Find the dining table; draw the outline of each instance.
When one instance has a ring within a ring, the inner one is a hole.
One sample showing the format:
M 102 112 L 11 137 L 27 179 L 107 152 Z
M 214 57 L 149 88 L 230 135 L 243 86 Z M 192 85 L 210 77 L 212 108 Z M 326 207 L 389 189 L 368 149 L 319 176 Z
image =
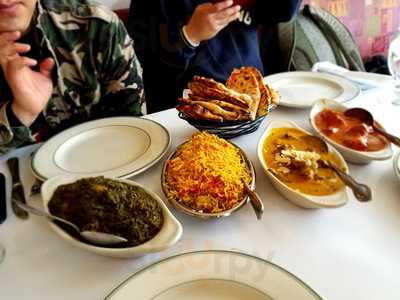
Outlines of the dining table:
M 30 166 L 31 155 L 40 145 L 25 147 L 3 155 L 0 159 L 0 172 L 6 175 L 8 216 L 5 222 L 0 225 L 0 242 L 6 249 L 4 260 L 0 265 L 0 299 L 41 300 L 71 299 L 75 300 L 102 299 L 124 279 L 145 267 L 164 258 L 187 252 L 202 250 L 232 250 L 263 258 L 280 266 L 301 279 L 324 299 L 355 300 L 400 300 L 400 180 L 396 177 L 392 159 L 372 162 L 364 165 L 348 164 L 351 175 L 358 181 L 369 185 L 373 193 L 372 202 L 358 202 L 348 189 L 348 203 L 340 208 L 324 209 L 306 209 L 296 206 L 286 199 L 274 188 L 265 174 L 257 154 L 257 146 L 259 139 L 270 122 L 276 120 L 290 120 L 307 130 L 311 130 L 309 119 L 310 108 L 302 109 L 279 106 L 265 118 L 257 131 L 231 139 L 233 143 L 242 148 L 254 165 L 256 173 L 256 189 L 266 207 L 261 221 L 257 219 L 251 205 L 247 204 L 228 217 L 205 220 L 186 215 L 174 209 L 168 202 L 162 191 L 160 178 L 164 161 L 179 144 L 189 139 L 196 129 L 179 117 L 175 108 L 143 116 L 167 127 L 172 140 L 170 149 L 160 161 L 144 172 L 130 178 L 146 187 L 160 196 L 183 226 L 182 238 L 174 245 L 163 251 L 129 259 L 123 259 L 101 256 L 73 246 L 55 234 L 45 218 L 31 216 L 26 220 L 18 219 L 10 209 L 11 182 L 6 160 L 13 156 L 20 157 L 21 177 L 28 203 L 37 207 L 42 207 L 40 194 L 30 195 L 31 186 L 35 181 Z M 354 99 L 344 103 L 347 107 L 363 107 L 372 112 L 375 118 L 392 134 L 400 136 L 400 107 L 392 104 L 394 95 L 390 86 L 386 85 L 365 91 Z M 400 149 L 393 146 L 394 153 Z M 136 299 L 133 293 L 130 299 Z

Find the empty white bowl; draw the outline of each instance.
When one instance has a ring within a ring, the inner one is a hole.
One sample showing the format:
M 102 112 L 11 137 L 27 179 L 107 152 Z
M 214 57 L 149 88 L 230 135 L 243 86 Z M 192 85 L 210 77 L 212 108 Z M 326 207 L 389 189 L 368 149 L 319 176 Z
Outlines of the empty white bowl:
M 273 128 L 296 128 L 308 134 L 311 134 L 304 130 L 293 122 L 289 121 L 275 121 L 270 123 L 261 137 L 258 143 L 257 151 L 259 160 L 266 174 L 274 186 L 282 195 L 295 204 L 304 208 L 333 208 L 342 206 L 347 203 L 348 199 L 346 188 L 345 186 L 334 194 L 323 196 L 317 196 L 305 194 L 290 187 L 276 177 L 273 173 L 269 171 L 263 156 L 263 144 Z M 332 146 L 328 145 L 329 151 L 339 158 L 342 164 L 348 173 L 348 168 L 346 163 L 340 153 L 333 148 Z
M 158 202 L 162 210 L 164 220 L 160 231 L 150 240 L 142 244 L 133 247 L 117 248 L 110 248 L 98 246 L 94 246 L 83 242 L 70 235 L 54 223 L 49 221 L 51 227 L 58 235 L 71 244 L 78 247 L 101 255 L 122 258 L 127 258 L 139 256 L 149 253 L 161 251 L 175 244 L 180 238 L 182 234 L 182 227 L 178 220 L 174 217 L 167 207 L 158 195 L 139 184 L 129 180 L 112 178 L 113 180 L 125 183 L 142 188 L 147 193 Z M 45 181 L 42 186 L 41 191 L 44 208 L 49 213 L 48 204 L 54 192 L 58 186 L 74 182 L 79 179 L 85 178 L 81 176 L 58 176 Z
M 323 139 L 332 145 L 342 154 L 346 161 L 351 162 L 357 164 L 365 164 L 369 163 L 374 160 L 383 160 L 390 159 L 393 153 L 392 148 L 390 144 L 385 148 L 379 151 L 363 151 L 355 150 L 340 144 L 329 138 L 329 137 L 322 133 L 320 129 L 316 126 L 315 121 L 315 116 L 324 109 L 330 109 L 335 110 L 341 112 L 345 111 L 347 107 L 343 105 L 332 100 L 323 99 L 314 104 L 311 110 L 309 117 L 310 123 L 316 133 Z

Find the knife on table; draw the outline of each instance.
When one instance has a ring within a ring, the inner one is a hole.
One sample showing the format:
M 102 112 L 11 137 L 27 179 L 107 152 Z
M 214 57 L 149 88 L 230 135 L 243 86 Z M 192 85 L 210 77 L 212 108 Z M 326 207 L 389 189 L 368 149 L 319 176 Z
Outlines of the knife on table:
M 20 179 L 19 170 L 19 159 L 14 157 L 7 160 L 7 164 L 9 168 L 12 179 L 12 186 L 11 197 L 12 199 L 26 204 L 25 194 L 24 191 L 23 186 Z M 19 206 L 15 204 L 15 201 L 11 201 L 11 206 L 12 210 L 17 217 L 21 219 L 26 219 L 30 216 L 29 215 L 26 211 L 22 210 Z

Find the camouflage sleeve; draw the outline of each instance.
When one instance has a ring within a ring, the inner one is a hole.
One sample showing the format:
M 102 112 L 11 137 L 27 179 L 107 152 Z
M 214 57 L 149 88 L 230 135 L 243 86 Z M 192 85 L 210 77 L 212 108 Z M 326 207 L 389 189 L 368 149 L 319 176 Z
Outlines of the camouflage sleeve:
M 100 40 L 100 51 L 96 58 L 101 66 L 100 71 L 101 93 L 102 97 L 98 104 L 93 107 L 92 111 L 92 115 L 96 117 L 131 115 L 137 116 L 142 114 L 142 107 L 144 103 L 144 98 L 142 74 L 142 69 L 135 53 L 132 40 L 123 24 L 115 14 L 112 22 L 107 24 L 107 30 L 103 31 Z
M 9 104 L 9 102 L 6 102 L 1 105 L 0 110 L 0 154 L 3 154 L 11 150 L 29 142 L 33 142 L 33 140 L 29 128 L 24 126 L 14 126 L 16 127 L 11 126 L 7 114 L 7 107 Z

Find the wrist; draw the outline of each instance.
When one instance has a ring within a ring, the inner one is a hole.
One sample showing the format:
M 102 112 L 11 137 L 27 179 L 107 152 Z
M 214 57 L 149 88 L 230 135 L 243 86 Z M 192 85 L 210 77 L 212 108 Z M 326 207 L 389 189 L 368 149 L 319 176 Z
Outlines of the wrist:
M 202 40 L 198 38 L 197 38 L 191 25 L 190 22 L 188 24 L 182 27 L 182 32 L 186 41 L 193 47 L 198 47 Z
M 14 102 L 11 103 L 11 108 L 12 112 L 15 116 L 21 123 L 27 127 L 29 127 L 35 120 L 40 113 L 35 114 L 35 113 L 30 112 L 21 108 Z

